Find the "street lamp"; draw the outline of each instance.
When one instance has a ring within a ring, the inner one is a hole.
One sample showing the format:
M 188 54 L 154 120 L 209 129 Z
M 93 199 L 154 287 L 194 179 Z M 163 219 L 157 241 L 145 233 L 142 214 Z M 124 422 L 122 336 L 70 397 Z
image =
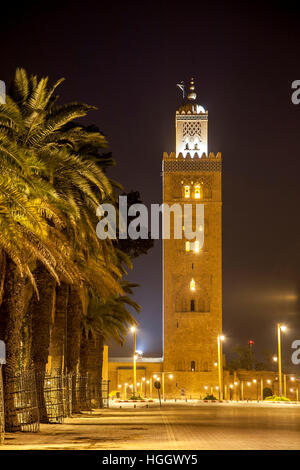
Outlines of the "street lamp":
M 223 375 L 222 356 L 222 341 L 224 341 L 225 337 L 222 335 L 218 335 L 218 369 L 219 389 L 219 399 L 222 400 L 223 398 Z
M 133 325 L 133 327 L 131 327 L 131 331 L 133 334 L 133 395 L 136 396 L 136 358 L 137 360 L 136 351 L 136 329 Z
M 279 396 L 282 396 L 282 377 L 281 358 L 281 331 L 283 331 L 283 333 L 286 329 L 286 326 L 282 325 L 279 322 L 277 325 L 277 329 L 278 347 L 278 365 L 279 385 Z

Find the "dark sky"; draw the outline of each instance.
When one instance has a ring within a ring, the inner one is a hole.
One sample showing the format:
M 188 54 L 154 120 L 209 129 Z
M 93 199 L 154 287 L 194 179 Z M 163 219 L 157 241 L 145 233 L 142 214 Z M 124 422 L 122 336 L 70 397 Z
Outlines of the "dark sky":
M 209 150 L 223 153 L 223 307 L 224 333 L 228 339 L 224 351 L 253 337 L 258 351 L 275 350 L 275 321 L 285 321 L 290 328 L 284 339 L 284 349 L 289 356 L 291 341 L 300 338 L 300 305 L 298 300 L 300 283 L 299 198 L 300 142 L 300 107 L 291 103 L 291 82 L 300 78 L 299 42 L 300 38 L 299 11 L 291 2 L 239 2 L 193 1 L 177 3 L 173 1 L 146 2 L 82 1 L 59 1 L 29 3 L 17 10 L 9 5 L 2 11 L 0 36 L 1 78 L 8 82 L 18 66 L 23 66 L 31 73 L 50 76 L 51 82 L 63 76 L 67 79 L 60 89 L 64 101 L 82 101 L 98 106 L 99 110 L 90 115 L 89 122 L 94 123 L 107 135 L 118 166 L 109 175 L 122 182 L 127 190 L 139 190 L 146 204 L 161 201 L 161 160 L 163 151 L 175 150 L 174 113 L 182 98 L 175 84 L 195 76 L 199 100 L 209 111 Z M 148 354 L 159 354 L 161 350 L 162 301 L 161 282 L 161 248 L 158 242 L 152 253 L 137 260 L 130 278 L 141 283 L 135 297 L 143 306 L 137 345 Z M 128 353 L 129 342 L 121 354 Z

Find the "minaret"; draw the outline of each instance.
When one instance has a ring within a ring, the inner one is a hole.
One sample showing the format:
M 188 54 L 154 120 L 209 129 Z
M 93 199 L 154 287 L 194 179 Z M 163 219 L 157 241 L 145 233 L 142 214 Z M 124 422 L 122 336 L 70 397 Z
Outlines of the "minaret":
M 182 239 L 163 240 L 163 307 L 164 329 L 164 373 L 173 373 L 174 377 L 172 381 L 165 380 L 165 392 L 167 396 L 178 396 L 179 389 L 184 389 L 187 395 L 204 395 L 206 391 L 214 390 L 218 383 L 218 373 L 215 364 L 218 358 L 217 339 L 222 330 L 222 260 L 221 213 L 222 207 L 221 184 L 221 171 L 222 167 L 221 154 L 208 153 L 208 113 L 197 101 L 194 79 L 191 79 L 187 96 L 176 112 L 176 152 L 170 154 L 164 153 L 163 160 L 163 202 L 170 206 L 175 203 L 183 205 L 188 203 L 204 205 L 204 223 L 194 229 L 204 232 L 204 243 L 201 249 L 196 243 L 185 240 L 184 233 Z
M 208 140 L 207 136 L 208 112 L 200 105 L 196 103 L 197 96 L 195 90 L 194 79 L 191 79 L 186 101 L 179 109 L 176 114 L 176 156 L 182 154 L 184 158 L 189 154 L 192 158 L 195 156 L 202 156 L 203 153 L 207 154 L 208 149 L 207 148 Z

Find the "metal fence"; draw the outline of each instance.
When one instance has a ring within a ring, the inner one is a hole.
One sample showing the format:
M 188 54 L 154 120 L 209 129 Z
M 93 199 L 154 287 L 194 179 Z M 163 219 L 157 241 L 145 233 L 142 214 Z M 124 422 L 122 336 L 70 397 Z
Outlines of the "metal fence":
M 7 398 L 5 412 L 5 426 L 7 431 L 39 432 L 39 412 L 38 408 L 35 378 L 34 370 L 25 372 L 19 373 L 12 377 L 8 377 L 6 383 L 7 391 L 6 389 Z
M 44 400 L 48 418 L 50 422 L 57 423 L 62 423 L 65 417 L 70 417 L 74 412 L 81 411 L 91 411 L 96 408 L 109 408 L 109 381 L 105 380 L 98 382 L 92 382 L 90 375 L 69 374 L 65 375 L 58 371 L 51 375 L 49 374 L 42 376 L 44 391 Z M 7 431 L 39 432 L 39 411 L 38 406 L 36 380 L 39 380 L 33 369 L 29 371 L 19 373 L 14 376 L 7 379 L 6 404 L 5 415 L 4 409 L 2 372 L 0 367 L 0 438 L 2 443 L 4 436 L 4 423 Z M 39 382 L 38 389 L 42 385 Z
M 64 389 L 64 376 L 60 373 L 56 373 L 53 375 L 46 375 L 44 381 L 44 394 L 45 402 L 47 413 L 48 418 L 50 422 L 61 423 L 63 422 L 65 415 L 66 405 L 65 403 L 66 399 L 66 395 Z
M 76 383 L 76 388 L 75 393 L 73 392 L 73 406 L 75 400 L 77 404 L 73 407 L 73 411 L 90 411 L 96 408 L 109 408 L 109 380 L 96 381 L 92 379 L 91 375 L 87 374 L 88 375 L 76 375 L 76 378 L 72 378 Z
M 99 408 L 109 408 L 109 380 L 102 380 L 101 382 L 97 384 L 96 388 L 99 406 Z
M 68 375 L 63 375 L 63 395 L 64 413 L 64 417 L 70 417 L 72 414 L 72 378 L 71 374 L 66 374 Z
M 2 370 L 2 366 L 0 363 L 0 444 L 1 446 L 4 442 L 4 418 L 4 402 L 3 389 Z
M 93 408 L 108 408 L 109 406 L 109 381 L 107 380 L 103 380 L 101 381 L 91 382 L 90 384 L 91 404 Z

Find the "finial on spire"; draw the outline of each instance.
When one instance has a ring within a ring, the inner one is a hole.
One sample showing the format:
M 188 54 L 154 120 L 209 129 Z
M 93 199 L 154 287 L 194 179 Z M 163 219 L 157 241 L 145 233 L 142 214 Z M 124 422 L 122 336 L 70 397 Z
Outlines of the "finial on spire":
M 178 86 L 181 90 L 183 94 L 183 100 L 185 97 L 185 86 L 184 81 L 181 81 L 178 85 L 177 83 L 177 88 Z
M 196 91 L 195 93 L 194 78 L 191 78 L 190 83 L 189 90 L 189 94 L 188 92 L 187 98 L 190 100 L 194 100 L 192 101 L 196 100 L 197 96 Z

